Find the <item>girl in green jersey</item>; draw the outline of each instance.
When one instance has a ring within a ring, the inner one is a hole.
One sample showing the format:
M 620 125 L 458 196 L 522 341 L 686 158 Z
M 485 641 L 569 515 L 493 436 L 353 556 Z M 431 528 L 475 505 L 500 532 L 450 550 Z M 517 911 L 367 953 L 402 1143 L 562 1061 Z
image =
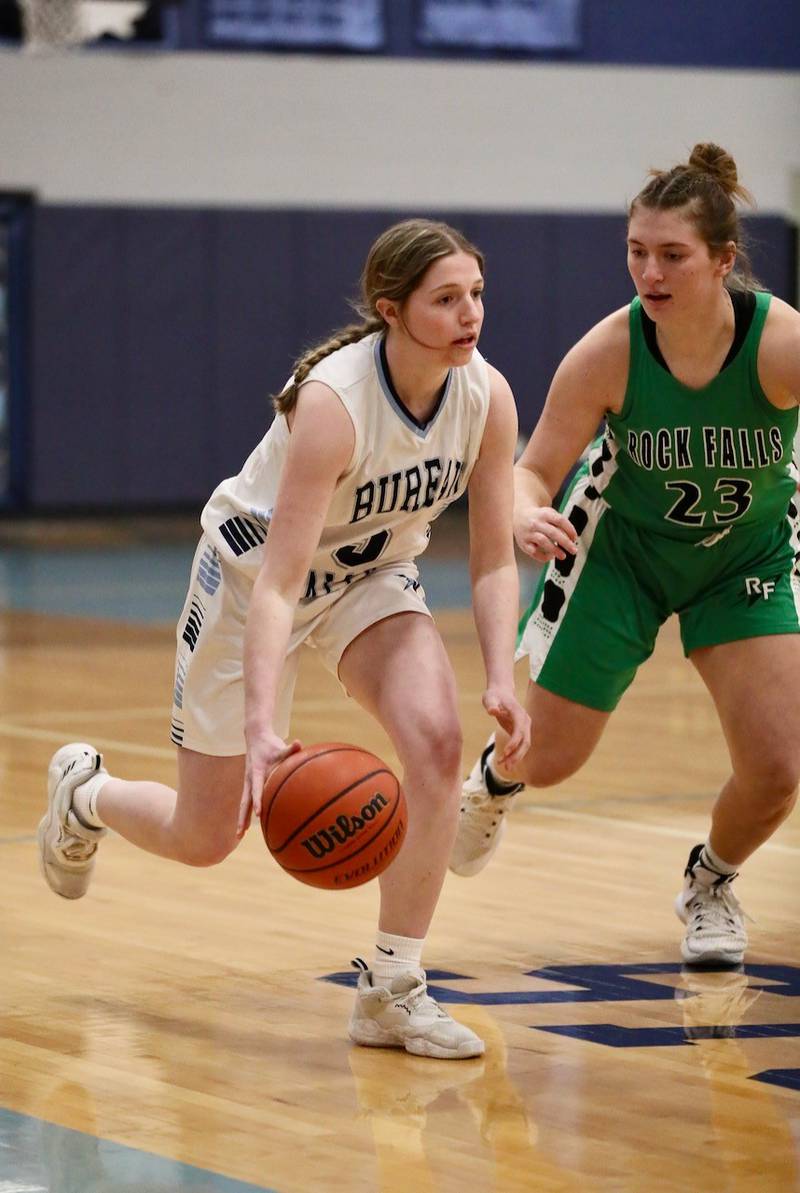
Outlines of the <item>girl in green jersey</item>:
M 510 802 L 523 785 L 548 786 L 569 777 L 588 759 L 620 697 L 653 649 L 658 629 L 672 613 L 679 613 L 683 646 L 714 700 L 734 767 L 713 808 L 709 838 L 692 850 L 675 910 L 687 926 L 681 952 L 686 963 L 741 963 L 747 941 L 741 908 L 730 886 L 740 866 L 779 826 L 793 808 L 800 774 L 800 732 L 765 732 L 765 727 L 800 725 L 800 530 L 792 450 L 800 398 L 800 313 L 753 284 L 744 251 L 735 200 L 746 199 L 732 156 L 713 144 L 697 144 L 688 162 L 654 175 L 629 207 L 628 267 L 638 295 L 630 305 L 604 318 L 566 355 L 555 375 L 541 418 L 515 470 L 515 535 L 520 549 L 545 566 L 533 602 L 521 621 L 518 656 L 531 660 L 526 704 L 534 726 L 530 751 L 513 770 L 497 763 L 505 744 L 502 732 L 492 738 L 465 785 L 459 834 L 451 861 L 453 871 L 468 876 L 483 868 L 499 842 Z M 572 483 L 560 511 L 551 505 L 571 467 L 582 456 L 603 419 L 606 426 Z

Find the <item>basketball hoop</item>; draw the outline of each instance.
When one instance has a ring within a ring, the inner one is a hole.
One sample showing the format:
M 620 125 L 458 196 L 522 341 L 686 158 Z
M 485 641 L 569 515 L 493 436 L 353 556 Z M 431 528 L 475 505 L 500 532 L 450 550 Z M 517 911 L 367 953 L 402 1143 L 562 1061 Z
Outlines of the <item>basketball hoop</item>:
M 27 51 L 42 52 L 65 50 L 108 37 L 112 41 L 126 41 L 134 35 L 134 23 L 147 9 L 146 0 L 18 0 L 22 11 L 23 47 Z
M 83 24 L 81 19 L 80 0 L 20 0 L 23 28 L 23 44 L 25 49 L 32 52 L 55 51 L 68 49 L 81 43 L 84 39 Z

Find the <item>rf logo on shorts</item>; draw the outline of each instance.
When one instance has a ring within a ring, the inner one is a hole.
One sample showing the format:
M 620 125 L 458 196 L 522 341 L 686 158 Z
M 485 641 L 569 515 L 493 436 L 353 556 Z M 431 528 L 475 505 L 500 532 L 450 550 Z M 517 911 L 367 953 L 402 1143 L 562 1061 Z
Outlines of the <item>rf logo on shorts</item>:
M 763 580 L 758 577 L 747 577 L 745 580 L 745 589 L 748 599 L 748 605 L 752 605 L 760 598 L 766 601 L 774 594 L 776 587 L 776 579 Z

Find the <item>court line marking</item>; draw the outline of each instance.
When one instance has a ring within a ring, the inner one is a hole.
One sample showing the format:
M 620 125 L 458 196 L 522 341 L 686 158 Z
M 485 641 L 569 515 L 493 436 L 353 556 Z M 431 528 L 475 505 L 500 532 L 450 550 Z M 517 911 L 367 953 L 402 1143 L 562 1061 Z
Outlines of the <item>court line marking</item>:
M 172 704 L 166 703 L 158 706 L 142 706 L 130 708 L 100 709 L 57 709 L 19 714 L 5 714 L 2 725 L 7 728 L 18 726 L 24 729 L 27 723 L 45 721 L 83 718 L 104 719 L 124 718 L 131 719 L 145 719 L 158 716 L 163 717 L 168 724 L 171 713 Z M 293 703 L 293 709 L 311 712 L 330 710 L 330 701 L 321 699 L 307 699 L 297 698 Z
M 128 719 L 145 719 L 156 715 L 168 718 L 170 714 L 170 706 L 165 704 L 159 706 L 118 709 L 97 709 L 71 710 L 60 709 L 32 712 L 25 714 L 12 714 L 5 717 L 3 723 L 9 726 L 20 725 L 24 727 L 26 723 L 73 718 L 88 718 L 107 719 L 117 717 L 124 717 Z
M 140 745 L 133 743 L 120 741 L 100 736 L 95 739 L 99 748 L 117 750 L 131 754 L 149 757 L 173 760 L 175 756 L 175 746 L 169 749 L 158 747 Z M 65 738 L 69 736 L 62 731 L 44 730 L 0 723 L 0 737 L 14 737 L 36 741 L 64 744 Z
M 547 807 L 529 803 L 520 806 L 519 811 L 525 814 L 534 814 L 554 818 L 561 818 L 585 822 L 606 827 L 623 828 L 658 836 L 689 840 L 696 842 L 698 834 L 689 830 L 677 829 L 647 822 L 638 822 L 610 816 L 605 817 L 589 813 Z M 759 847 L 759 851 L 768 850 L 793 856 L 800 855 L 800 848 L 767 841 Z
M 606 827 L 613 826 L 664 837 L 695 841 L 697 837 L 696 832 L 643 822 L 632 821 L 616 817 L 605 817 L 589 813 L 547 807 L 529 803 L 520 806 L 520 812 L 595 824 Z M 167 748 L 142 745 L 99 736 L 95 738 L 99 748 L 116 750 L 138 756 L 169 760 L 175 759 L 175 747 Z M 65 733 L 0 722 L 0 737 L 15 737 L 37 741 L 64 744 Z M 791 856 L 800 856 L 800 848 L 767 841 L 759 848 Z M 329 708 L 328 702 L 316 702 L 320 707 Z M 108 715 L 125 715 L 121 713 Z

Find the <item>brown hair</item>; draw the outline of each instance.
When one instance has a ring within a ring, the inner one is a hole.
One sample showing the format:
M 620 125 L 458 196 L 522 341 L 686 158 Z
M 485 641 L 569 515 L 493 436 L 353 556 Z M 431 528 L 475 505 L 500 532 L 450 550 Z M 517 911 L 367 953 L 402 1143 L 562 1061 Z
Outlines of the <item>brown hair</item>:
M 323 342 L 306 351 L 294 364 L 292 380 L 281 393 L 273 396 L 273 404 L 277 413 L 287 414 L 296 404 L 298 390 L 314 366 L 336 350 L 384 328 L 385 323 L 377 308 L 378 299 L 385 298 L 401 305 L 419 285 L 426 271 L 434 261 L 457 252 L 464 252 L 474 257 L 482 275 L 485 269 L 482 253 L 458 231 L 444 223 L 423 219 L 410 219 L 391 226 L 379 236 L 370 249 L 360 280 L 360 299 L 352 304 L 362 320 L 339 329 Z
M 754 289 L 761 285 L 753 276 L 747 245 L 736 204 L 737 200 L 753 205 L 752 195 L 739 183 L 736 164 L 732 156 L 724 149 L 712 143 L 698 143 L 694 147 L 687 163 L 678 164 L 668 171 L 650 170 L 651 179 L 630 204 L 628 219 L 632 218 L 637 207 L 669 209 L 687 206 L 688 214 L 712 254 L 721 254 L 731 241 L 736 245 L 737 259 L 735 268 L 724 280 L 729 289 Z

